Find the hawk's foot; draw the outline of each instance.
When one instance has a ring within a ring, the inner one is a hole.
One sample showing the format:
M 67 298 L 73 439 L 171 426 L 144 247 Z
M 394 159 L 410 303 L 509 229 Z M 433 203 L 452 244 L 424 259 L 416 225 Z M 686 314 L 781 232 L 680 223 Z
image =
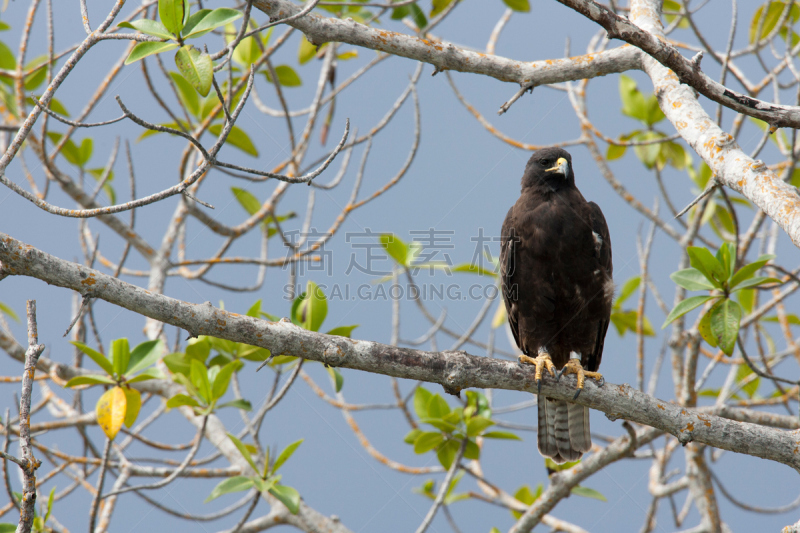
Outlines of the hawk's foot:
M 532 358 L 526 355 L 519 355 L 518 359 L 521 365 L 525 363 L 535 365 L 535 378 L 539 395 L 541 392 L 541 385 L 543 370 L 546 369 L 552 377 L 556 377 L 555 368 L 550 356 L 546 351 L 540 351 L 538 356 L 536 358 Z
M 573 400 L 577 399 L 584 387 L 585 379 L 586 377 L 593 378 L 598 381 L 598 386 L 602 387 L 604 383 L 604 377 L 598 372 L 588 371 L 584 370 L 580 363 L 580 360 L 576 358 L 571 358 L 558 373 L 557 378 L 558 380 L 564 374 L 568 374 L 573 373 L 577 375 L 577 390 L 573 398 Z

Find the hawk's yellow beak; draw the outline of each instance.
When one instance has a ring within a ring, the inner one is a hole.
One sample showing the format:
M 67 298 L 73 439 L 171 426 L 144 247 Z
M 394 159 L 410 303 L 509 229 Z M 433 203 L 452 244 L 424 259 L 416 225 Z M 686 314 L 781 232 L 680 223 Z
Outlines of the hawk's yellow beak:
M 569 168 L 569 164 L 567 160 L 562 157 L 557 160 L 556 166 L 545 170 L 548 172 L 556 171 L 564 176 L 567 176 Z

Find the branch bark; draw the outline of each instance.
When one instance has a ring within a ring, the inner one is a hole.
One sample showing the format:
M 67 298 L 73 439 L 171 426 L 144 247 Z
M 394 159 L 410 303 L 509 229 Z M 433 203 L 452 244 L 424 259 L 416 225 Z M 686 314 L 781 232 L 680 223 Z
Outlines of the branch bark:
M 536 393 L 533 370 L 514 362 L 470 355 L 465 352 L 430 352 L 322 334 L 305 330 L 284 319 L 278 322 L 271 322 L 224 311 L 207 304 L 192 304 L 150 292 L 92 269 L 54 257 L 0 232 L 0 259 L 4 273 L 38 278 L 50 284 L 86 293 L 90 291 L 94 297 L 162 322 L 178 326 L 193 335 L 208 335 L 265 348 L 276 354 L 284 354 L 322 362 L 331 366 L 348 368 L 391 376 L 441 384 L 448 393 L 456 394 L 467 387 L 516 390 Z M 696 409 L 686 408 L 651 397 L 626 385 L 607 384 L 600 389 L 590 381 L 576 402 L 603 412 L 611 419 L 625 419 L 650 426 L 672 434 L 683 443 L 695 441 L 718 448 L 763 458 L 785 464 L 800 471 L 800 434 L 721 418 Z M 575 386 L 571 377 L 559 382 L 547 377 L 542 385 L 542 393 L 552 398 L 572 401 Z

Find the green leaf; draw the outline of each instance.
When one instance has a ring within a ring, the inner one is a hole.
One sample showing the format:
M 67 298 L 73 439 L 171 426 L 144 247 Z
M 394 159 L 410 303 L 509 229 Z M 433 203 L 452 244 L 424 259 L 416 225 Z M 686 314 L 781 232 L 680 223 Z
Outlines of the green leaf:
M 730 278 L 733 273 L 736 259 L 736 249 L 734 245 L 730 243 L 723 243 L 718 250 L 715 257 L 722 266 L 725 273 L 725 279 Z
M 655 95 L 649 94 L 645 101 L 645 113 L 644 122 L 649 126 L 651 126 L 666 118 L 659 106 L 658 101 Z
M 491 409 L 488 400 L 485 395 L 477 391 L 466 391 L 467 408 L 465 409 L 465 417 L 468 409 L 469 411 L 468 415 L 471 416 L 478 415 L 487 418 L 491 418 Z
M 414 452 L 417 454 L 423 454 L 439 446 L 443 442 L 444 438 L 440 432 L 422 432 L 414 442 Z
M 686 299 L 682 301 L 672 309 L 661 328 L 664 329 L 669 323 L 682 316 L 694 309 L 704 304 L 708 301 L 716 298 L 712 296 L 694 296 Z
M 229 8 L 218 8 L 208 12 L 201 17 L 195 19 L 195 15 L 192 15 L 183 29 L 184 38 L 194 38 L 199 37 L 212 30 L 233 22 L 243 16 L 242 12 Z
M 138 19 L 131 22 L 121 22 L 118 26 L 121 28 L 133 29 L 143 33 L 163 39 L 174 39 L 174 35 L 159 21 L 148 19 Z
M 61 153 L 68 162 L 76 166 L 81 166 L 82 157 L 81 149 L 70 139 L 69 139 L 62 145 Z M 48 139 L 55 145 L 59 144 L 64 135 L 51 131 L 47 133 Z
M 670 11 L 676 13 L 681 11 L 681 5 L 677 1 L 673 0 L 664 0 L 662 11 L 666 12 Z M 690 24 L 686 17 L 681 17 L 681 19 L 677 26 L 678 28 L 683 29 L 689 28 Z M 671 24 L 676 17 L 676 15 L 671 15 L 665 14 L 664 16 L 667 24 Z
M 82 352 L 88 356 L 109 375 L 113 376 L 114 372 L 114 368 L 111 363 L 103 354 L 81 343 L 74 341 L 70 341 L 70 343 L 78 348 Z
M 728 279 L 726 269 L 717 258 L 712 255 L 708 249 L 701 247 L 688 247 L 687 249 L 690 259 L 690 265 L 698 270 L 716 287 L 721 288 L 724 281 Z
M 627 150 L 627 146 L 619 145 L 609 144 L 607 151 L 606 159 L 609 161 L 615 160 L 623 157 Z
M 241 40 L 234 50 L 233 57 L 234 61 L 243 67 L 247 69 L 254 63 L 258 61 L 261 56 L 261 51 L 255 38 L 252 36 Z M 226 42 L 231 43 L 237 34 L 232 24 L 226 26 Z
M 437 449 L 437 457 L 444 468 L 448 469 L 452 466 L 460 447 L 460 442 L 454 439 L 447 440 L 447 441 Z
M 158 340 L 146 341 L 136 346 L 130 354 L 127 374 L 132 375 L 139 371 L 144 369 L 157 362 L 164 350 L 164 346 L 162 341 Z
M 226 140 L 226 143 L 254 157 L 258 157 L 259 153 L 253 142 L 244 130 L 235 125 L 231 129 Z M 221 124 L 216 124 L 209 126 L 209 132 L 218 137 L 222 131 L 223 127 Z
M 327 370 L 331 378 L 334 385 L 335 392 L 340 392 L 343 386 L 344 379 L 340 372 L 336 368 L 328 366 Z
M 423 433 L 423 430 L 416 428 L 418 429 L 412 429 L 404 438 L 404 442 L 407 444 L 412 444 L 416 441 L 417 437 Z
M 726 355 L 730 356 L 733 352 L 738 334 L 739 327 L 742 313 L 742 307 L 736 302 L 729 299 L 722 299 L 715 304 L 709 311 L 710 316 L 710 325 L 711 331 L 717 341 L 719 347 Z
M 119 376 L 124 375 L 128 367 L 130 359 L 130 353 L 128 340 L 126 337 L 112 341 L 111 349 L 113 366 L 115 373 Z
M 529 0 L 503 0 L 504 4 L 514 11 L 521 12 L 530 12 L 530 7 Z
M 474 437 L 479 435 L 487 428 L 495 424 L 492 420 L 491 420 L 481 416 L 476 416 L 471 418 L 467 424 L 467 437 Z
M 571 489 L 571 493 L 580 496 L 595 499 L 606 502 L 608 500 L 601 493 L 593 489 L 586 487 L 580 486 L 576 486 Z
M 190 372 L 189 376 L 192 384 L 196 389 L 199 395 L 207 404 L 211 404 L 212 398 L 211 387 L 208 376 L 208 371 L 204 365 L 193 358 L 190 362 Z
M 239 475 L 226 479 L 217 484 L 210 494 L 204 501 L 204 504 L 215 499 L 222 495 L 247 490 L 254 486 L 253 478 Z
M 277 485 L 269 490 L 270 495 L 271 494 L 283 503 L 289 510 L 293 514 L 297 514 L 299 510 L 300 499 L 300 495 L 294 488 L 283 485 Z
M 255 488 L 260 492 L 267 492 L 275 486 L 277 482 L 281 479 L 281 476 L 270 476 L 269 478 L 263 479 L 256 477 L 253 478 Z
M 419 7 L 416 2 L 408 6 L 410 15 L 418 29 L 421 30 L 427 27 L 428 23 L 427 19 L 423 11 Z M 528 0 L 519 0 L 519 2 L 524 2 Z
M 750 45 L 762 39 L 770 34 L 775 28 L 787 3 L 780 1 L 771 1 L 769 5 L 760 33 L 758 31 L 760 22 L 763 15 L 763 11 L 766 4 L 759 7 L 755 12 L 750 26 L 749 37 Z M 788 17 L 787 22 L 793 22 L 792 17 Z
M 140 391 L 127 387 L 122 389 L 125 394 L 127 403 L 124 421 L 124 425 L 131 429 L 137 418 L 142 404 Z
M 421 418 L 420 422 L 429 424 L 442 431 L 449 433 L 453 432 L 457 428 L 457 424 L 446 421 L 441 418 L 427 418 Z
M 628 116 L 636 119 L 645 122 L 647 117 L 647 105 L 644 97 L 639 90 L 635 81 L 627 75 L 622 74 L 619 78 L 619 88 L 622 105 L 622 113 Z
M 755 396 L 760 384 L 760 378 L 754 374 L 751 368 L 746 364 L 740 364 L 736 376 L 736 382 L 739 383 L 743 382 L 753 376 L 754 379 L 741 386 L 741 390 L 751 399 Z
M 754 308 L 756 299 L 756 291 L 753 289 L 745 289 L 741 290 L 737 290 L 736 292 L 739 303 L 742 305 L 744 312 L 748 314 L 752 312 Z
M 173 50 L 179 47 L 179 44 L 172 42 L 149 42 L 141 42 L 136 44 L 125 61 L 125 65 L 127 65 L 142 59 L 148 56 Z
M 192 35 L 196 26 L 213 10 L 210 9 L 200 9 L 189 16 L 184 27 L 181 31 L 184 39 L 189 38 L 189 34 L 193 36 L 190 38 L 196 38 L 206 34 L 209 31 L 202 31 Z
M 252 410 L 252 404 L 248 400 L 242 399 L 237 399 L 227 402 L 217 404 L 217 408 L 228 408 L 228 407 L 240 409 L 246 411 Z
M 333 335 L 340 336 L 348 338 L 351 338 L 352 332 L 359 325 L 351 325 L 349 326 L 341 326 L 334 328 L 327 332 L 328 335 Z
M 381 234 L 379 239 L 381 244 L 390 256 L 400 265 L 408 265 L 409 246 L 394 234 Z
M 463 456 L 465 459 L 476 460 L 480 459 L 480 449 L 476 443 L 472 439 L 468 439 L 465 447 L 465 451 Z
M 47 56 L 41 56 L 29 62 L 25 67 L 25 71 L 31 71 L 24 79 L 24 86 L 25 90 L 30 91 L 34 90 L 45 81 L 47 73 Z
M 431 19 L 446 9 L 454 0 L 432 0 L 432 9 L 430 13 Z
M 4 43 L 0 40 L 0 69 L 11 70 L 16 70 L 16 60 L 14 52 Z
M 520 437 L 513 433 L 504 431 L 491 431 L 493 432 L 488 432 L 481 435 L 485 438 L 501 439 L 510 440 L 522 440 Z
M 1 312 L 7 315 L 12 319 L 17 322 L 20 322 L 18 315 L 14 312 L 12 308 L 0 302 L 0 312 Z
M 317 47 L 308 41 L 305 35 L 303 35 L 299 46 L 298 53 L 298 61 L 301 66 L 314 58 L 317 52 Z
M 712 316 L 710 312 L 706 312 L 702 317 L 698 325 L 698 330 L 702 338 L 711 346 L 716 348 L 718 345 L 717 339 L 712 332 L 711 327 L 711 316 Z
M 243 359 L 249 360 L 250 361 L 261 362 L 265 360 L 270 356 L 271 352 L 264 348 L 253 346 L 245 346 L 247 347 L 241 350 L 239 356 Z
M 232 434 L 228 433 L 228 437 L 234 444 L 248 463 L 257 474 L 259 473 L 258 467 L 256 465 L 251 454 L 246 445 L 242 443 L 239 439 Z
M 213 63 L 210 56 L 190 45 L 185 45 L 176 52 L 175 59 L 176 66 L 183 77 L 204 97 L 208 95 L 212 84 L 213 70 Z
M 429 417 L 429 412 L 428 407 L 433 396 L 433 394 L 420 385 L 415 391 L 414 400 L 414 408 L 416 413 L 419 418 L 425 418 Z
M 713 284 L 709 282 L 704 274 L 695 268 L 688 268 L 672 273 L 669 277 L 678 285 L 691 291 L 702 290 L 712 290 L 715 288 Z
M 179 34 L 187 22 L 189 10 L 188 0 L 158 0 L 158 6 L 159 18 L 168 31 L 174 34 Z
M 613 311 L 610 318 L 617 331 L 620 336 L 624 336 L 627 331 L 636 332 L 637 328 L 638 314 L 636 310 L 630 310 L 628 311 Z M 643 319 L 643 324 L 642 333 L 646 336 L 655 336 L 655 333 L 646 315 Z
M 298 87 L 302 85 L 302 81 L 298 74 L 288 65 L 280 65 L 274 68 L 280 85 L 286 87 Z M 269 70 L 265 70 L 264 73 L 268 82 L 272 83 L 273 81 Z
M 46 513 L 44 517 L 43 522 L 46 524 L 52 512 L 55 492 L 56 487 L 52 487 L 49 495 L 46 508 Z
M 89 375 L 77 376 L 70 379 L 64 386 L 65 388 L 69 388 L 81 385 L 87 385 L 106 384 L 113 385 L 117 383 L 113 380 L 106 376 L 98 375 L 93 375 Z
M 741 282 L 732 290 L 736 291 L 765 284 L 771 284 L 776 283 L 781 285 L 782 281 L 776 278 L 761 276 L 757 276 Z
M 299 307 L 299 318 L 304 328 L 310 331 L 318 331 L 327 316 L 327 300 L 325 295 L 321 288 L 315 283 L 309 280 L 307 283 L 306 291 L 303 299 Z
M 168 369 L 174 374 L 182 374 L 188 376 L 190 372 L 189 359 L 182 353 L 173 353 L 165 356 L 163 360 Z
M 301 439 L 292 443 L 285 448 L 276 459 L 271 471 L 274 473 L 293 455 L 299 446 L 303 443 L 304 439 Z
M 174 408 L 182 406 L 200 407 L 199 402 L 195 399 L 189 396 L 182 394 L 176 394 L 167 401 L 166 406 L 169 408 Z
M 191 115 L 199 118 L 199 98 L 197 92 L 194 88 L 181 74 L 174 72 L 168 72 L 171 78 L 175 84 L 180 102 Z
M 238 360 L 234 360 L 222 367 L 214 379 L 212 389 L 212 399 L 215 400 L 221 398 L 226 392 L 233 373 L 243 367 L 243 363 Z
M 743 281 L 750 278 L 755 275 L 757 271 L 761 269 L 766 263 L 775 258 L 774 255 L 766 254 L 761 256 L 755 261 L 744 266 L 737 271 L 732 277 L 730 281 L 730 287 L 734 288 Z
M 249 215 L 252 215 L 259 211 L 261 207 L 261 202 L 251 193 L 247 190 L 235 187 L 230 187 L 236 199 Z
M 661 154 L 662 147 L 662 143 L 649 143 L 651 144 L 639 145 L 634 145 L 634 151 L 637 156 L 648 169 L 651 169 L 658 164 L 659 158 Z M 638 141 L 652 141 L 660 139 L 664 137 L 664 135 L 658 132 L 648 131 L 636 135 L 633 140 Z
M 615 308 L 616 307 L 620 306 L 624 301 L 628 299 L 639 286 L 641 277 L 636 276 L 626 281 L 620 290 L 619 294 L 614 304 Z
M 126 380 L 128 384 L 145 381 L 153 379 L 165 379 L 165 375 L 160 369 L 156 368 L 149 368 Z M 128 374 L 132 374 L 129 371 Z
M 580 463 L 581 461 L 580 459 L 576 461 L 570 462 L 566 462 L 561 464 L 555 463 L 551 458 L 545 458 L 545 465 L 548 470 L 555 472 L 559 472 L 567 470 Z
M 440 395 L 436 394 L 431 397 L 430 402 L 427 409 L 429 417 L 434 418 L 441 418 L 449 414 L 451 410 L 449 406 L 445 400 L 440 396 Z
M 794 314 L 787 314 L 786 317 L 788 323 L 794 325 L 800 325 L 800 317 Z M 780 321 L 778 316 L 772 316 L 766 317 L 761 319 L 762 321 L 779 323 Z M 747 292 L 746 290 L 742 292 Z

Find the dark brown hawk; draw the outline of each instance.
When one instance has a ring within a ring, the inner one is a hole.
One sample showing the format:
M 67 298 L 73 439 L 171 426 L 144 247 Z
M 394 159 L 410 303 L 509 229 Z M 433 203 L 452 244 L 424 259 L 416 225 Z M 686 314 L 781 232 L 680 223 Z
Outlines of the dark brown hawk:
M 612 259 L 609 231 L 601 209 L 594 202 L 587 202 L 576 186 L 570 153 L 558 148 L 547 148 L 535 152 L 529 160 L 522 177 L 520 197 L 509 211 L 503 224 L 500 260 L 504 300 L 510 326 L 519 349 L 523 352 L 519 361 L 536 365 L 535 377 L 540 387 L 543 368 L 551 374 L 576 373 L 578 380 L 576 399 L 583 386 L 585 377 L 603 378 L 597 371 L 600 363 L 613 300 Z M 538 447 L 541 454 L 559 463 L 578 460 L 591 446 L 588 407 L 538 396 Z

